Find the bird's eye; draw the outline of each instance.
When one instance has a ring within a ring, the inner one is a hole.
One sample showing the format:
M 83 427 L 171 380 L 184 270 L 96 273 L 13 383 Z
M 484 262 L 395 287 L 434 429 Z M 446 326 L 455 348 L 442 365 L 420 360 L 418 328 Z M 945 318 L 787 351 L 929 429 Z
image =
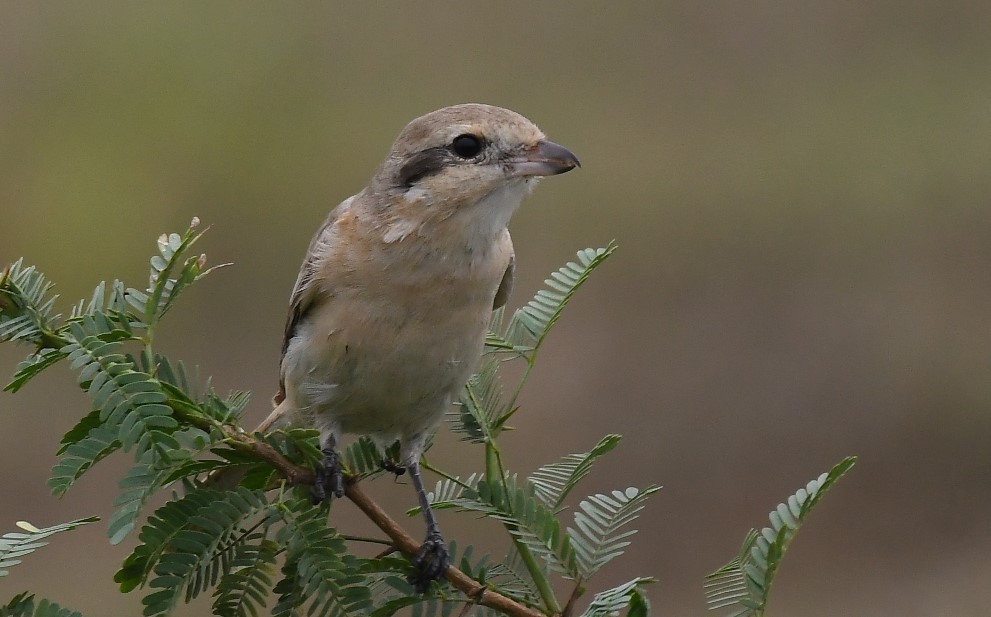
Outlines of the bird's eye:
M 474 135 L 468 134 L 463 134 L 456 137 L 451 144 L 451 148 L 457 156 L 464 159 L 468 159 L 476 157 L 481 151 L 483 147 L 481 139 Z

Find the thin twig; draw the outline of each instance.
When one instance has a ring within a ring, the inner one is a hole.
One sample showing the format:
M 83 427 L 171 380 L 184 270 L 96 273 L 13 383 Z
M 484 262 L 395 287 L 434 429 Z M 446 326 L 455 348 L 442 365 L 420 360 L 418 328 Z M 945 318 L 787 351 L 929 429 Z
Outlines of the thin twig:
M 561 617 L 570 617 L 575 609 L 576 602 L 580 596 L 584 594 L 585 588 L 584 582 L 579 578 L 576 582 L 575 586 L 569 598 L 569 599 L 561 613 Z
M 469 489 L 473 488 L 469 484 L 450 474 L 432 465 L 424 458 L 421 462 L 422 467 L 460 486 L 465 489 Z
M 280 475 L 292 485 L 313 484 L 315 476 L 313 470 L 299 466 L 286 458 L 274 448 L 268 444 L 252 437 L 243 431 L 224 425 L 223 429 L 228 438 L 241 447 L 250 451 L 259 458 L 269 463 L 276 468 Z
M 360 542 L 384 545 L 392 548 L 392 542 L 389 540 L 364 536 L 344 534 L 340 534 L 341 538 L 347 541 Z
M 386 557 L 398 551 L 399 549 L 390 543 L 389 547 L 379 553 L 375 555 L 375 559 L 381 559 Z
M 462 609 L 459 613 L 458 617 L 466 617 L 470 614 L 474 607 L 478 605 L 484 597 L 487 589 L 483 587 L 479 592 L 478 597 L 472 597 L 471 601 L 466 603 Z

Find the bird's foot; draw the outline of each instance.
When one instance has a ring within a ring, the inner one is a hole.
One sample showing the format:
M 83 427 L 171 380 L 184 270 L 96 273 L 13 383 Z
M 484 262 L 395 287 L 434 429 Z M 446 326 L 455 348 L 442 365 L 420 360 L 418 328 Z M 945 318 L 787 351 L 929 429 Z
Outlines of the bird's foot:
M 439 531 L 430 531 L 419 551 L 412 561 L 414 572 L 408 579 L 418 594 L 422 594 L 426 592 L 431 582 L 442 578 L 450 564 L 450 556 L 444 540 Z
M 407 472 L 407 467 L 392 460 L 387 459 L 382 461 L 381 465 L 383 470 L 390 472 L 394 474 L 398 477 L 403 475 Z
M 332 448 L 325 448 L 323 452 L 323 458 L 320 464 L 316 465 L 314 482 L 311 492 L 311 499 L 314 504 L 318 504 L 326 500 L 330 493 L 339 498 L 344 496 L 344 478 L 339 456 Z

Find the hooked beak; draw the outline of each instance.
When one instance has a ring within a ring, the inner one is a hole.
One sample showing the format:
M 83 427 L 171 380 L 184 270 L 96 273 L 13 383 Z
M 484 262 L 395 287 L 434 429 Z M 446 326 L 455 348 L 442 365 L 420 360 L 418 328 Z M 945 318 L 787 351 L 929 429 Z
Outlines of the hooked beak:
M 562 146 L 548 140 L 540 140 L 535 145 L 528 148 L 519 156 L 510 160 L 510 167 L 513 176 L 521 177 L 536 176 L 549 176 L 564 173 L 580 166 L 580 162 L 574 153 Z

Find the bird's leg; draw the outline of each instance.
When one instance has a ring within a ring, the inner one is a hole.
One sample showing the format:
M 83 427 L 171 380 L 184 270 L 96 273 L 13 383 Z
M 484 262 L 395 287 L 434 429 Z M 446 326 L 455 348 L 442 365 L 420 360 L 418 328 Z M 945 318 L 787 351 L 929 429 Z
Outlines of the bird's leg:
M 322 445 L 323 458 L 320 464 L 316 465 L 314 482 L 311 492 L 311 499 L 314 504 L 319 504 L 327 499 L 329 493 L 339 498 L 344 496 L 344 479 L 339 454 L 335 451 L 336 439 L 331 434 Z
M 408 581 L 415 586 L 416 593 L 425 593 L 431 582 L 443 577 L 450 563 L 450 557 L 427 497 L 420 474 L 419 461 L 415 459 L 408 468 L 421 508 L 426 523 L 427 531 L 426 537 L 420 549 L 412 561 L 415 571 Z

